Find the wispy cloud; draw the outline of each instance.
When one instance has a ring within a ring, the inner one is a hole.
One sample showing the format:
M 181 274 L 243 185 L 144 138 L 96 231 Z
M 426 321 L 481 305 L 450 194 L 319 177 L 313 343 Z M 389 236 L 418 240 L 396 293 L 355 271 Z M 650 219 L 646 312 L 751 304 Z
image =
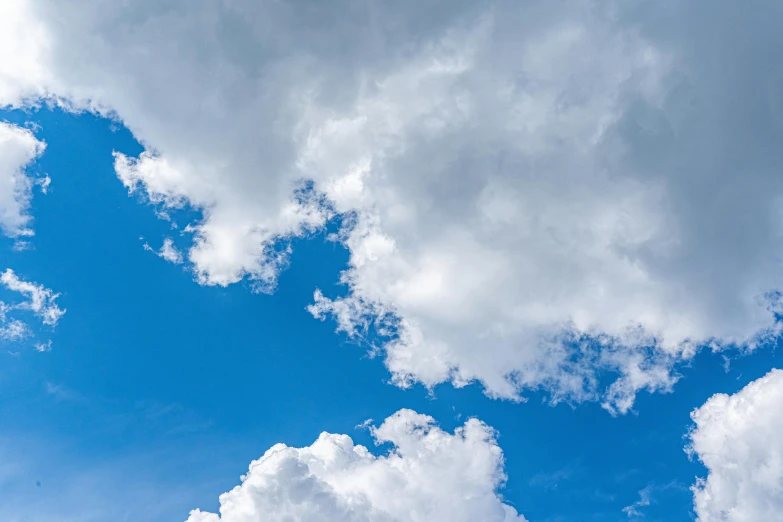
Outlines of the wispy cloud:
M 0 276 L 0 284 L 8 290 L 23 297 L 8 303 L 0 300 L 0 339 L 13 343 L 18 343 L 28 338 L 35 337 L 39 329 L 34 327 L 29 321 L 23 320 L 25 312 L 29 313 L 38 318 L 43 325 L 51 328 L 55 327 L 66 311 L 58 306 L 57 301 L 60 295 L 42 285 L 20 279 L 13 270 L 8 268 Z M 31 346 L 38 352 L 46 352 L 51 350 L 52 346 L 51 340 L 34 339 Z
M 631 519 L 644 517 L 644 508 L 645 508 L 656 502 L 655 494 L 672 489 L 687 491 L 688 488 L 677 481 L 673 481 L 663 485 L 651 484 L 645 487 L 638 492 L 639 496 L 638 500 L 632 504 L 621 509 Z
M 182 264 L 184 260 L 182 253 L 174 246 L 173 238 L 165 237 L 160 249 L 156 251 L 145 241 L 143 245 L 144 250 L 155 253 L 159 257 L 173 264 Z

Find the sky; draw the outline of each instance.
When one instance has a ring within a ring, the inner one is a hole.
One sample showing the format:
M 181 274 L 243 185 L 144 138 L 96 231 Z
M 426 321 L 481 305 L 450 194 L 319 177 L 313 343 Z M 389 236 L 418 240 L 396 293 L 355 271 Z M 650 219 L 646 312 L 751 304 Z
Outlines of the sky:
M 163 2 L 5 0 L 0 8 L 0 516 L 11 522 L 132 522 L 662 521 L 737 522 L 783 519 L 783 374 L 777 348 L 781 341 L 783 69 L 778 63 L 780 6 L 774 2 L 595 1 L 533 2 L 167 0 Z

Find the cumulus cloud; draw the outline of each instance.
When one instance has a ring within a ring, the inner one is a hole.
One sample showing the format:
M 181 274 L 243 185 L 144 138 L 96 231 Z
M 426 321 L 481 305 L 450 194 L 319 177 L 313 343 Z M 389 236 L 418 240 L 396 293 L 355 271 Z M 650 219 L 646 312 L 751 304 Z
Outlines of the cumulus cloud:
M 644 1 L 493 2 L 491 7 L 463 1 L 333 2 L 326 4 L 200 0 L 128 3 L 100 1 L 11 0 L 2 6 L 0 33 L 12 58 L 0 65 L 0 104 L 25 105 L 41 99 L 119 117 L 148 149 L 137 158 L 114 155 L 119 180 L 164 211 L 190 206 L 201 210 L 204 218 L 186 228 L 194 237 L 186 258 L 202 284 L 227 285 L 248 277 L 262 289 L 271 289 L 287 257 L 286 240 L 317 230 L 336 214 L 343 219 L 339 237 L 351 253 L 343 279 L 350 292 L 340 299 L 317 292 L 311 310 L 316 316 L 336 318 L 339 328 L 355 336 L 372 328 L 389 338 L 379 342 L 397 385 L 481 382 L 489 395 L 517 400 L 526 389 L 545 388 L 555 400 L 600 399 L 610 411 L 627 412 L 639 390 L 669 391 L 677 380 L 675 366 L 702 345 L 754 347 L 780 331 L 774 316 L 781 272 L 781 74 L 771 63 L 783 37 L 775 23 L 783 7 L 773 0 L 757 0 L 748 5 Z M 606 372 L 618 377 L 607 390 L 598 386 Z
M 709 472 L 706 479 L 701 479 L 692 487 L 695 511 L 699 522 L 742 522 L 779 520 L 783 509 L 783 415 L 783 370 L 776 369 L 732 395 L 715 394 L 691 415 L 695 425 L 691 432 L 688 450 L 704 464 Z
M 28 212 L 32 195 L 32 188 L 36 182 L 26 173 L 25 169 L 42 154 L 45 148 L 45 144 L 37 139 L 30 130 L 4 122 L 0 121 L 0 227 L 6 236 L 16 238 L 34 234 L 29 227 L 31 219 Z
M 390 443 L 394 446 L 387 455 L 376 457 L 364 447 L 355 445 L 349 436 L 324 433 L 310 446 L 297 449 L 278 443 L 251 465 L 240 486 L 220 496 L 220 515 L 196 510 L 191 512 L 188 522 L 271 522 L 297 520 L 376 522 L 471 522 L 479 520 L 489 522 L 525 522 L 525 518 L 498 496 L 497 490 L 504 482 L 502 451 L 496 443 L 492 429 L 476 419 L 471 419 L 451 435 L 437 427 L 432 418 L 409 410 L 400 410 L 371 431 L 377 443 Z

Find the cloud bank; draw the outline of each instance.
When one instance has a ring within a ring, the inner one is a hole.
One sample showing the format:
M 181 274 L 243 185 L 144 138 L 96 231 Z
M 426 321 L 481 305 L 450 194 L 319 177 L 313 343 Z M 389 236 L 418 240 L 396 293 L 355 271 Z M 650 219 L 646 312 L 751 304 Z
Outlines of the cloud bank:
M 709 473 L 706 479 L 700 479 L 693 487 L 695 511 L 699 522 L 744 522 L 779 519 L 783 510 L 783 419 L 783 371 L 776 369 L 732 395 L 716 394 L 691 414 L 696 427 L 691 432 L 689 449 L 707 468 Z
M 356 337 L 373 328 L 391 336 L 379 346 L 397 385 L 481 382 L 489 395 L 517 400 L 527 389 L 547 389 L 554 400 L 601 400 L 611 412 L 628 411 L 638 390 L 667 391 L 676 383 L 676 364 L 691 357 L 698 345 L 754 347 L 780 331 L 774 317 L 781 280 L 781 71 L 771 65 L 783 38 L 775 23 L 783 6 L 771 0 L 757 0 L 748 5 L 672 1 L 462 2 L 423 1 L 318 3 L 187 0 L 125 3 L 96 0 L 8 0 L 0 9 L 0 104 L 23 106 L 45 99 L 69 108 L 86 109 L 121 119 L 148 150 L 136 158 L 115 154 L 116 175 L 131 190 L 145 194 L 162 211 L 195 206 L 204 217 L 187 228 L 193 240 L 186 260 L 201 284 L 228 285 L 247 278 L 261 290 L 271 290 L 286 260 L 288 239 L 314 232 L 338 214 L 344 225 L 338 237 L 350 251 L 350 263 L 342 278 L 350 293 L 340 298 L 317 292 L 310 311 Z M 605 373 L 617 378 L 607 389 L 598 384 Z
M 240 486 L 220 496 L 220 515 L 196 510 L 191 512 L 188 522 L 280 522 L 294 520 L 332 522 L 464 522 L 481 520 L 488 522 L 525 522 L 525 518 L 512 507 L 502 502 L 496 491 L 504 482 L 502 450 L 496 444 L 492 429 L 473 418 L 451 435 L 435 426 L 433 418 L 408 410 L 400 410 L 371 431 L 377 443 L 391 443 L 393 448 L 388 455 L 376 457 L 364 447 L 355 445 L 349 436 L 324 433 L 310 446 L 299 449 L 277 444 L 251 465 Z

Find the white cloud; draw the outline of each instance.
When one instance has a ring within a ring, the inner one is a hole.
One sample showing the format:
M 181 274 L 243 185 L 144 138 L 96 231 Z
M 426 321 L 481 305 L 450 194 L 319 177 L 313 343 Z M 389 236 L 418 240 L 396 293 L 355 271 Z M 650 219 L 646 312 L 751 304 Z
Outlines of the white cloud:
M 779 330 L 764 294 L 783 287 L 780 263 L 783 183 L 780 175 L 781 79 L 768 56 L 783 41 L 774 22 L 779 4 L 769 0 L 752 9 L 722 3 L 706 10 L 676 0 L 639 2 L 498 2 L 489 10 L 470 2 L 334 3 L 304 6 L 285 2 L 174 0 L 130 4 L 97 0 L 5 2 L 0 31 L 14 56 L 0 66 L 0 102 L 21 105 L 38 96 L 56 97 L 63 104 L 115 113 L 148 148 L 138 159 L 115 154 L 115 171 L 129 190 L 142 191 L 163 210 L 189 205 L 202 209 L 205 219 L 186 228 L 195 236 L 187 257 L 202 284 L 228 285 L 248 276 L 264 289 L 272 288 L 288 253 L 274 242 L 316 230 L 337 211 L 351 217 L 341 235 L 352 256 L 343 278 L 351 293 L 341 300 L 318 294 L 312 310 L 318 316 L 335 315 L 341 328 L 357 336 L 372 324 L 400 334 L 382 347 L 397 384 L 481 381 L 490 395 L 516 399 L 527 389 L 546 388 L 556 400 L 600 399 L 612 411 L 628 411 L 638 390 L 669 391 L 677 378 L 672 368 L 702 344 L 754 346 Z M 597 388 L 602 371 L 619 376 L 608 390 Z M 302 190 L 304 178 L 316 191 Z
M 182 254 L 174 245 L 173 239 L 169 238 L 165 238 L 159 251 L 155 251 L 148 243 L 144 243 L 143 248 L 148 251 L 154 252 L 159 257 L 171 263 L 178 264 L 184 263 Z
M 51 351 L 52 346 L 52 342 L 53 341 L 49 340 L 48 341 L 40 343 L 35 343 L 34 348 L 37 352 L 42 353 L 46 352 Z
M 22 100 L 33 100 L 43 95 L 48 79 L 47 65 L 43 60 L 43 54 L 48 46 L 48 33 L 30 9 L 30 3 L 25 0 L 4 0 L 0 5 L 0 60 L 3 64 L 0 68 L 0 106 Z
M 0 300 L 0 339 L 10 342 L 17 343 L 30 337 L 36 337 L 36 329 L 19 317 L 20 313 L 31 312 L 45 325 L 53 328 L 66 311 L 58 306 L 56 301 L 60 294 L 55 293 L 50 289 L 36 283 L 25 281 L 19 278 L 14 271 L 8 268 L 0 276 L 0 284 L 12 292 L 20 294 L 23 298 L 9 303 Z M 36 340 L 33 344 L 33 348 L 39 352 L 46 352 L 51 350 L 52 344 L 51 340 Z
M 783 370 L 774 370 L 732 395 L 716 394 L 690 415 L 696 424 L 690 435 L 689 451 L 698 457 L 709 471 L 707 478 L 699 480 L 693 487 L 695 511 L 699 522 L 743 522 L 779 520 L 783 509 L 783 418 Z
M 27 325 L 18 319 L 8 319 L 6 316 L 9 307 L 4 303 L 0 303 L 3 309 L 2 312 L 3 316 L 0 320 L 0 338 L 9 341 L 18 341 L 26 337 L 29 332 Z
M 639 500 L 630 505 L 623 508 L 622 511 L 630 518 L 642 517 L 644 516 L 642 512 L 643 508 L 650 506 L 651 500 L 652 488 L 648 486 L 639 491 Z
M 50 186 L 51 184 L 51 178 L 47 175 L 45 176 L 37 179 L 35 183 L 39 186 L 41 191 L 43 194 L 47 194 Z
M 14 125 L 0 121 L 0 226 L 4 235 L 12 237 L 28 236 L 34 234 L 29 227 L 31 218 L 28 213 L 31 199 L 34 180 L 26 174 L 25 169 L 42 154 L 45 148 L 45 144 L 37 139 L 30 130 Z
M 310 446 L 299 449 L 277 444 L 251 465 L 240 486 L 220 496 L 220 515 L 193 510 L 187 522 L 269 522 L 299 520 L 374 522 L 464 522 L 481 520 L 487 522 L 524 522 L 525 518 L 500 498 L 496 491 L 504 482 L 502 450 L 496 444 L 492 429 L 474 418 L 450 435 L 436 426 L 432 418 L 409 410 L 400 410 L 372 432 L 377 443 L 390 443 L 394 446 L 387 456 L 376 457 L 363 446 L 356 446 L 349 436 L 324 433 Z
M 0 283 L 10 290 L 21 294 L 28 299 L 15 305 L 12 308 L 21 309 L 26 309 L 32 311 L 36 316 L 40 317 L 43 323 L 50 326 L 55 326 L 65 312 L 65 310 L 59 308 L 55 301 L 60 296 L 51 290 L 39 284 L 22 280 L 9 268 L 0 275 Z

